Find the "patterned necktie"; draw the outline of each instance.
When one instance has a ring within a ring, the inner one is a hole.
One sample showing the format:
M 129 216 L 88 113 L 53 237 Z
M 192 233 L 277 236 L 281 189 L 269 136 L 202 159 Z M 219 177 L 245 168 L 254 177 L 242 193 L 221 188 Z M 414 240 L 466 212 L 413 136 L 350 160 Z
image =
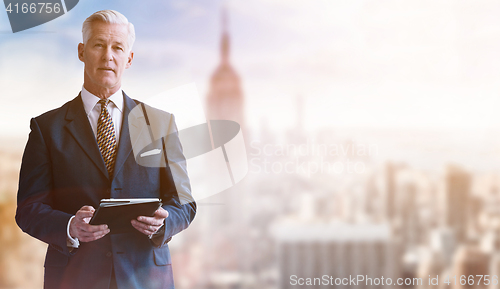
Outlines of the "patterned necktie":
M 97 142 L 108 172 L 110 178 L 113 172 L 115 160 L 116 150 L 116 140 L 114 126 L 112 119 L 107 109 L 107 105 L 109 104 L 109 100 L 105 99 L 102 99 L 98 102 L 101 106 L 101 112 L 98 120 L 97 127 Z

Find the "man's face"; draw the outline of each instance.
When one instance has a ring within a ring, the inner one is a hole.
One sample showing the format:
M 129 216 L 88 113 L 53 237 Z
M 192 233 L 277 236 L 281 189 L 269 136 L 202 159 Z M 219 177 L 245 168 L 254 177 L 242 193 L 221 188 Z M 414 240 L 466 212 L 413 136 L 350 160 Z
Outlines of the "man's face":
M 96 21 L 91 24 L 91 34 L 86 44 L 80 43 L 78 47 L 79 58 L 85 65 L 84 85 L 86 89 L 95 94 L 100 94 L 103 92 L 116 91 L 121 85 L 121 80 L 123 71 L 131 66 L 133 56 L 133 52 L 129 51 L 128 42 L 128 29 L 127 25 L 115 24 L 110 24 L 103 22 Z

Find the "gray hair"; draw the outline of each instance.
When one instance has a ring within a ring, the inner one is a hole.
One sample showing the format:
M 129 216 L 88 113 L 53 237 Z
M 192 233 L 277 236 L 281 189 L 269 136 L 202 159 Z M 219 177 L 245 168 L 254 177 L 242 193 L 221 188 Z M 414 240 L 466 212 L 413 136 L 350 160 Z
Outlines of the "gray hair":
M 98 21 L 101 21 L 110 24 L 120 24 L 128 26 L 128 45 L 127 50 L 129 51 L 131 50 L 135 40 L 135 32 L 134 25 L 128 21 L 128 19 L 122 14 L 116 11 L 112 10 L 100 10 L 102 11 L 95 12 L 84 21 L 82 27 L 83 43 L 86 44 L 91 35 L 91 23 Z

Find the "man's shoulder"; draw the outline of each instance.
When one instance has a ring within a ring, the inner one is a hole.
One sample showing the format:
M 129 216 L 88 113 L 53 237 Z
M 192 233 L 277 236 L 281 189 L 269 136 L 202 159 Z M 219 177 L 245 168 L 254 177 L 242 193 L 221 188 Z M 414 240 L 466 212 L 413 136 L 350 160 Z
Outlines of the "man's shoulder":
M 135 102 L 136 106 L 132 108 L 130 115 L 129 113 L 129 119 L 139 117 L 147 116 L 148 118 L 159 119 L 169 119 L 174 115 L 171 113 L 163 110 L 152 106 L 148 104 L 138 100 L 134 99 L 130 99 Z
M 149 114 L 150 112 L 154 114 L 155 115 L 164 117 L 168 117 L 172 116 L 172 113 L 166 111 L 149 105 L 144 103 L 146 110 Z
M 42 114 L 35 117 L 34 118 L 37 122 L 38 123 L 45 123 L 49 122 L 49 123 L 57 120 L 64 119 L 70 106 L 74 104 L 77 100 L 79 96 L 77 96 L 77 97 L 69 101 L 68 101 L 61 106 L 57 108 L 48 111 Z
M 130 106 L 131 111 L 137 110 L 137 112 L 141 111 L 140 115 L 144 115 L 143 114 L 144 109 L 148 114 L 150 113 L 155 116 L 159 116 L 166 117 L 170 118 L 173 114 L 164 110 L 151 106 L 144 102 L 131 97 L 123 91 L 124 99 L 125 103 L 131 103 L 133 102 L 134 104 Z M 133 113 L 131 117 L 135 116 L 134 115 Z

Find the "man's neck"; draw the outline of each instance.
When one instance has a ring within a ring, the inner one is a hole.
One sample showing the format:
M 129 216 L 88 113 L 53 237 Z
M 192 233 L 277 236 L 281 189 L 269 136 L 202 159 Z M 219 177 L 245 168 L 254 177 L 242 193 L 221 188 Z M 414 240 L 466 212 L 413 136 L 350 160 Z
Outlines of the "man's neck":
M 121 87 L 122 86 L 118 85 L 112 88 L 107 88 L 101 87 L 97 88 L 87 84 L 84 82 L 83 86 L 87 91 L 96 96 L 102 99 L 106 99 L 108 98 L 117 92 Z

